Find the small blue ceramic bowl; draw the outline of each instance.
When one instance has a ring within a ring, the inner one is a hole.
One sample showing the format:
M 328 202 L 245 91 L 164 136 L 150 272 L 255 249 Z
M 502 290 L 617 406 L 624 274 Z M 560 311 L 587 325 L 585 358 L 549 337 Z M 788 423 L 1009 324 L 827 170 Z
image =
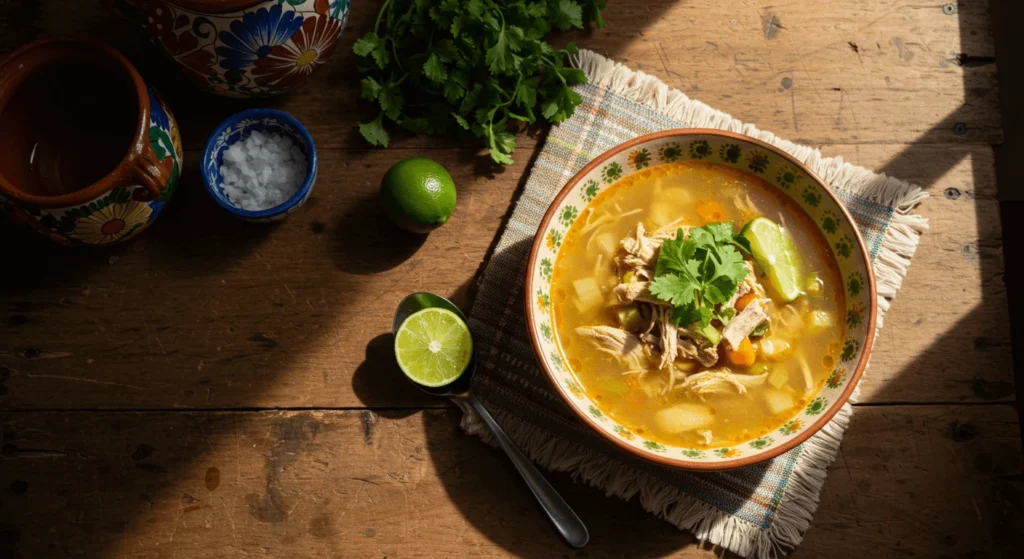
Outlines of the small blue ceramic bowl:
M 266 222 L 282 219 L 302 205 L 312 192 L 317 173 L 317 158 L 315 146 L 311 135 L 299 121 L 290 115 L 281 111 L 265 108 L 243 110 L 233 115 L 218 125 L 209 137 L 205 146 L 202 161 L 202 174 L 204 183 L 208 192 L 219 205 L 237 217 L 251 222 Z M 260 132 L 288 134 L 307 156 L 308 169 L 307 176 L 297 192 L 281 205 L 265 210 L 255 211 L 245 210 L 233 205 L 224 193 L 222 181 L 219 171 L 226 149 L 254 130 Z

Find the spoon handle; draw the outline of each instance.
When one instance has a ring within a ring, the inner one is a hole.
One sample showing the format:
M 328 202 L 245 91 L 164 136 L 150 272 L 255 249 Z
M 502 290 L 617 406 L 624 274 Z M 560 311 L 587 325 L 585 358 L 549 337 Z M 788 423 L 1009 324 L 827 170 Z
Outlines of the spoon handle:
M 557 530 L 565 541 L 570 545 L 577 548 L 583 547 L 589 541 L 589 534 L 585 525 L 570 507 L 508 436 L 484 407 L 474 394 L 469 393 L 468 402 L 487 425 L 500 445 L 514 465 Z

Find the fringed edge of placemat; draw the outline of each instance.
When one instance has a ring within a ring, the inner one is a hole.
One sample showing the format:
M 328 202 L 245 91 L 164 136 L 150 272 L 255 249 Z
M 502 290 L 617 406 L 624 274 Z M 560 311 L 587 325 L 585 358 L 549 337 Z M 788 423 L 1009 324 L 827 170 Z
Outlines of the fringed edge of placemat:
M 792 473 L 784 489 L 773 523 L 766 529 L 722 511 L 667 484 L 549 433 L 545 428 L 499 411 L 492 412 L 508 433 L 534 462 L 549 470 L 571 472 L 573 479 L 580 479 L 626 501 L 638 495 L 642 508 L 682 529 L 692 532 L 698 540 L 721 546 L 744 557 L 775 558 L 798 546 L 811 523 L 828 468 L 835 458 L 860 388 L 827 425 L 800 447 Z M 916 185 L 845 162 L 841 157 L 824 158 L 818 150 L 782 139 L 686 96 L 655 77 L 636 71 L 588 50 L 581 50 L 573 62 L 586 73 L 591 83 L 691 127 L 724 129 L 748 135 L 783 149 L 801 161 L 835 190 L 850 193 L 895 210 L 875 261 L 879 311 L 876 327 L 880 327 L 890 302 L 900 288 L 921 235 L 928 228 L 927 219 L 909 212 L 929 195 Z M 455 400 L 463 412 L 462 429 L 494 445 L 493 437 L 466 402 Z

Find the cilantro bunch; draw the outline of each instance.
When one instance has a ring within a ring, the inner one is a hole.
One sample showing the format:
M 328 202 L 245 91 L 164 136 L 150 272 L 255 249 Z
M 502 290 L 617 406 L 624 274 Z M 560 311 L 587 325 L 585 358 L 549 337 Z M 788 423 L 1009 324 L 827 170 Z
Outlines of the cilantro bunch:
M 511 120 L 534 124 L 538 104 L 541 117 L 555 124 L 571 116 L 582 98 L 569 87 L 587 82 L 583 71 L 567 66 L 567 58 L 578 51 L 572 42 L 563 49 L 555 49 L 543 39 L 553 29 L 581 28 L 592 20 L 599 28 L 605 24 L 600 14 L 608 0 L 385 0 L 372 31 L 357 40 L 353 48 L 359 59 L 362 98 L 375 102 L 381 108 L 375 120 L 358 125 L 362 136 L 373 145 L 388 146 L 387 122 L 417 133 L 438 134 L 458 128 L 483 139 L 495 163 L 511 164 L 515 137 L 508 129 Z
M 650 286 L 651 293 L 656 297 L 673 305 L 672 319 L 678 326 L 687 327 L 697 323 L 696 330 L 713 344 L 717 345 L 721 339 L 721 334 L 711 322 L 716 319 L 725 324 L 734 317 L 735 310 L 731 308 L 716 313 L 715 307 L 730 300 L 748 273 L 739 249 L 750 253 L 749 240 L 733 232 L 733 222 L 721 222 L 690 229 L 689 238 L 685 238 L 681 228 L 674 239 L 667 239 L 661 246 L 655 269 L 655 277 Z

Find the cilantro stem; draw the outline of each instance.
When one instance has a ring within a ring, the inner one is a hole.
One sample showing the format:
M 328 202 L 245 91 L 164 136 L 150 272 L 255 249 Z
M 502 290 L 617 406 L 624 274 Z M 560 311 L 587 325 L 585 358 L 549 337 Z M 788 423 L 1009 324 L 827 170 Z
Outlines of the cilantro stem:
M 374 28 L 374 33 L 378 33 L 378 32 L 383 15 L 387 12 L 390 7 L 392 3 L 392 0 L 385 0 L 377 16 Z

